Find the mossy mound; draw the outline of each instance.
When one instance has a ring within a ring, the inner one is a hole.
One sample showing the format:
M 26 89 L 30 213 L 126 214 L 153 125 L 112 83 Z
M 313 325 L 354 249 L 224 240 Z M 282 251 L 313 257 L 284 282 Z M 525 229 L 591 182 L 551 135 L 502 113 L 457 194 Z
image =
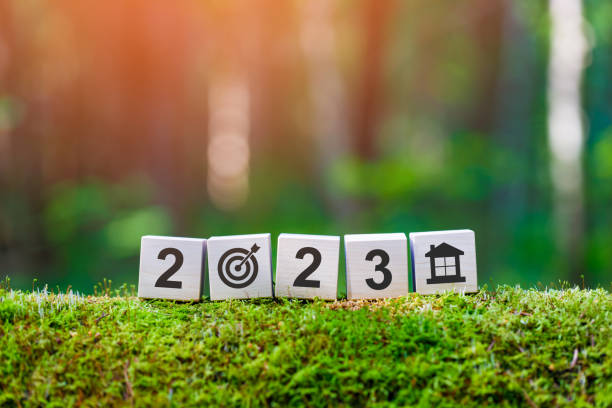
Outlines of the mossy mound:
M 188 303 L 140 300 L 131 296 L 87 296 L 15 291 L 0 288 L 0 406 L 57 405 L 113 405 L 166 406 L 170 405 L 273 406 L 299 405 L 310 406 L 416 405 L 427 406 L 612 406 L 612 294 L 602 289 L 527 290 L 510 287 L 469 295 L 449 294 L 437 296 L 410 295 L 400 299 L 375 301 L 305 301 L 281 299 Z

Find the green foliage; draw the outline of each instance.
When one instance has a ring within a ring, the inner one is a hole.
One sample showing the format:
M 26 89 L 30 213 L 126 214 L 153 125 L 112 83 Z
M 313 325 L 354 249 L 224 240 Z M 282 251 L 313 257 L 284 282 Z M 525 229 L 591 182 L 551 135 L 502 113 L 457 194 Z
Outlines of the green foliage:
M 612 402 L 612 326 L 612 295 L 605 290 L 551 289 L 543 291 L 506 287 L 471 295 L 448 294 L 428 297 L 415 294 L 399 299 L 375 301 L 311 302 L 281 299 L 191 303 L 140 300 L 132 296 L 111 296 L 109 281 L 100 286 L 101 297 L 0 289 L 0 311 L 3 317 L 0 328 L 0 405 L 88 405 L 133 404 L 139 406 L 205 405 L 224 406 L 362 406 L 366 405 L 477 406 L 610 406 Z
M 66 183 L 55 186 L 48 193 L 43 215 L 47 245 L 50 258 L 44 268 L 44 280 L 51 285 L 69 282 L 79 289 L 90 288 L 105 275 L 109 269 L 118 271 L 119 276 L 125 276 L 125 270 L 133 270 L 140 246 L 141 235 L 171 235 L 173 224 L 167 209 L 148 203 L 152 193 L 146 181 L 141 179 L 134 179 L 115 184 L 107 184 L 95 181 L 80 184 Z M 122 282 L 133 283 L 136 279 L 129 276 Z M 22 280 L 20 287 L 28 287 Z

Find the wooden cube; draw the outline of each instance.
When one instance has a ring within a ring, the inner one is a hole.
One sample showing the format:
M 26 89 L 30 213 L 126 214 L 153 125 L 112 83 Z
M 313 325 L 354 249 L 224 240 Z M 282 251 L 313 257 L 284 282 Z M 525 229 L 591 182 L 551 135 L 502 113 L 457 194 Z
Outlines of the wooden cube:
M 318 297 L 324 299 L 337 299 L 338 270 L 340 237 L 336 236 L 305 235 L 297 234 L 281 234 L 278 239 L 275 295 L 280 296 L 303 298 L 311 298 Z
M 416 292 L 423 294 L 431 294 L 451 290 L 468 293 L 478 291 L 475 243 L 475 233 L 470 230 L 455 230 L 451 231 L 409 233 L 414 287 Z
M 206 239 L 154 236 L 143 236 L 141 240 L 140 267 L 139 273 L 138 296 L 144 298 L 156 298 L 180 300 L 200 300 L 205 263 Z
M 272 279 L 270 234 L 247 235 L 212 237 L 208 239 L 208 270 L 211 300 L 233 299 L 267 297 L 272 297 Z
M 376 234 L 344 235 L 347 281 L 347 299 L 384 298 L 406 296 L 408 292 L 408 270 L 407 241 L 405 233 L 392 233 L 388 234 Z

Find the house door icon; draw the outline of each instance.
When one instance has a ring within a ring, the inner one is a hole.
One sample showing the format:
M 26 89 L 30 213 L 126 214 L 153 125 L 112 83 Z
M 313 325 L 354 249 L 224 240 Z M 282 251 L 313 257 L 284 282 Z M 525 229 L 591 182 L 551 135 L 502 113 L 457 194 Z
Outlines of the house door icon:
M 431 278 L 426 280 L 428 284 L 454 283 L 461 282 L 465 282 L 466 278 L 460 275 L 460 257 L 465 252 L 446 243 L 443 243 L 437 246 L 430 244 L 430 251 L 425 254 L 425 256 L 430 258 Z

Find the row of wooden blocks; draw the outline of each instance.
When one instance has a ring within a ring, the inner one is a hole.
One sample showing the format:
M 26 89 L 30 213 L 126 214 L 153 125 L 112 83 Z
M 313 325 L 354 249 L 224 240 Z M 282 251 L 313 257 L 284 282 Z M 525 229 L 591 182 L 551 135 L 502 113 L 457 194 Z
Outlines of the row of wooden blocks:
M 278 240 L 275 283 L 272 271 L 270 234 L 247 235 L 215 237 L 204 239 L 152 236 L 142 236 L 138 292 L 139 297 L 184 300 L 197 300 L 201 298 L 204 279 L 208 277 L 211 300 L 269 297 L 273 296 L 282 297 L 336 299 L 339 268 L 340 236 L 280 234 Z M 407 239 L 404 233 L 344 235 L 346 266 L 347 298 L 352 299 L 364 299 L 406 296 L 409 290 Z M 413 290 L 423 295 L 449 290 L 477 292 L 477 275 L 474 231 L 469 230 L 409 233 Z M 208 258 L 208 275 L 204 272 Z

